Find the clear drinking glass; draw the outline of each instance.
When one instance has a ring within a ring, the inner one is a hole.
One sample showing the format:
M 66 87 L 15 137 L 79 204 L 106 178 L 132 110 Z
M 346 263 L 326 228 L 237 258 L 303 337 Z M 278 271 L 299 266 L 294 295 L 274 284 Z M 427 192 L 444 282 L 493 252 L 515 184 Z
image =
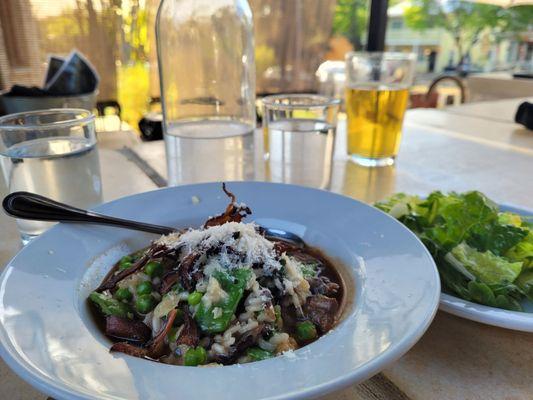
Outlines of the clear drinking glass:
M 410 53 L 364 52 L 353 52 L 346 55 L 346 81 L 345 104 L 347 116 L 347 136 L 348 154 L 353 161 L 364 166 L 382 166 L 394 164 L 400 146 L 402 124 L 409 97 L 409 89 L 413 82 L 415 69 L 416 54 Z
M 294 183 L 326 189 L 330 183 L 337 117 L 340 100 L 318 95 L 306 94 L 284 94 L 263 97 L 263 128 L 267 179 L 275 182 Z
M 102 201 L 101 181 L 93 114 L 89 111 L 78 109 L 52 109 L 12 114 L 0 118 L 0 160 L 4 177 L 9 192 L 24 191 L 40 194 L 65 203 L 84 208 L 94 206 Z M 16 220 L 24 244 L 50 227 L 54 223 L 28 220 Z

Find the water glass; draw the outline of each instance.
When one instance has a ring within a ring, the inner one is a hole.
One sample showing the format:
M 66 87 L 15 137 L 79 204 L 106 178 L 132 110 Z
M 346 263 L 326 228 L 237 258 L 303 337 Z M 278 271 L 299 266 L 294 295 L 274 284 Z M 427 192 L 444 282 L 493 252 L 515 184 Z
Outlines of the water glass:
M 328 189 L 330 182 L 338 111 L 340 100 L 324 96 L 308 94 L 283 94 L 263 97 L 263 129 L 267 179 L 275 182 L 292 183 Z
M 49 197 L 55 200 L 83 208 L 94 206 L 102 201 L 101 179 L 95 132 L 94 115 L 89 111 L 78 109 L 49 109 L 8 115 L 0 118 L 0 159 L 2 170 L 9 192 L 26 191 Z M 50 227 L 54 223 L 28 220 L 16 220 L 24 244 Z
M 413 82 L 415 67 L 416 55 L 411 53 L 369 52 L 353 52 L 346 55 L 346 80 L 345 103 L 347 118 L 347 137 L 348 153 L 352 161 L 365 166 L 384 166 L 393 164 L 398 153 L 401 137 L 402 124 L 409 98 L 409 89 Z

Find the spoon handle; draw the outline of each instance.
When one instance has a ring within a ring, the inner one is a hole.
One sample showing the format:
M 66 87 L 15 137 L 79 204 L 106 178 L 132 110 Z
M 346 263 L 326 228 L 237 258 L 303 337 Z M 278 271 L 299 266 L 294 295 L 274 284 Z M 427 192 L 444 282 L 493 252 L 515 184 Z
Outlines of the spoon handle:
M 27 192 L 13 192 L 4 198 L 2 205 L 7 214 L 13 217 L 24 219 L 45 221 L 64 222 L 80 222 L 110 225 L 130 229 L 159 234 L 168 234 L 176 231 L 176 229 L 168 227 L 144 223 L 112 217 L 81 209 L 58 202 L 40 195 Z

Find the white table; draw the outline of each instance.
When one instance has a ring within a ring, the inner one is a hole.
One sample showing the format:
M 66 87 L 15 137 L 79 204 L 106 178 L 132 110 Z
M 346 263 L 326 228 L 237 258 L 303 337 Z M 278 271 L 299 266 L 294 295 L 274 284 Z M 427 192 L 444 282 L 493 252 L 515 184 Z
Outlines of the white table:
M 528 97 L 526 98 L 515 98 L 503 100 L 476 102 L 463 104 L 459 106 L 448 107 L 442 112 L 483 119 L 489 121 L 494 121 L 514 124 L 516 111 L 521 103 L 526 101 L 532 103 L 533 103 L 533 97 Z M 533 94 L 533 88 L 531 93 Z
M 425 194 L 434 189 L 463 191 L 479 189 L 497 201 L 511 203 L 533 209 L 533 133 L 509 121 L 518 101 L 490 103 L 489 107 L 471 104 L 446 110 L 410 110 L 406 118 L 403 140 L 396 167 L 371 169 L 360 167 L 340 157 L 336 158 L 332 175 L 331 190 L 371 203 L 396 191 Z M 340 392 L 326 396 L 326 400 L 371 399 L 530 399 L 533 395 L 533 382 L 531 370 L 533 363 L 533 335 L 505 330 L 468 321 L 440 312 L 425 335 L 407 354 L 380 374 L 363 384 L 352 386 Z M 121 150 L 100 149 L 105 199 L 109 200 L 125 195 L 153 189 L 164 184 L 166 173 L 163 142 L 140 143 Z M 195 156 L 206 174 L 184 177 L 184 182 L 201 180 L 211 175 L 218 179 L 257 179 L 249 157 L 239 149 L 225 149 L 223 164 L 232 166 L 221 171 L 215 159 L 202 160 L 201 146 Z M 17 399 L 42 399 L 45 398 L 13 375 L 4 364 L 0 362 L 0 379 L 2 398 Z M 18 237 L 13 221 L 0 214 L 0 260 L 5 264 L 18 248 Z M 495 107 L 498 111 L 498 121 L 488 119 L 485 113 Z M 343 140 L 340 136 L 339 147 L 342 154 Z M 5 194 L 5 187 L 1 187 L 0 194 Z M 113 148 L 117 148 L 117 142 L 113 140 Z
M 474 102 L 504 99 L 531 96 L 533 93 L 533 79 L 521 78 L 514 78 L 510 72 L 495 72 L 489 73 L 470 74 L 466 79 L 467 86 L 469 91 L 469 99 Z

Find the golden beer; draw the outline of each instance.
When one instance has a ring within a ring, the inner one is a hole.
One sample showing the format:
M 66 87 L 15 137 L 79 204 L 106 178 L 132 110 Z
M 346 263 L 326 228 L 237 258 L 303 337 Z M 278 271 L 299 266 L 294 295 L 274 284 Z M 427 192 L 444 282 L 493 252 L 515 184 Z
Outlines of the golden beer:
M 408 103 L 409 91 L 405 86 L 401 87 L 386 86 L 382 84 L 372 84 L 368 83 L 346 88 L 346 100 L 348 151 L 350 155 L 367 159 L 393 159 L 398 153 L 401 136 L 401 129 L 405 111 Z

